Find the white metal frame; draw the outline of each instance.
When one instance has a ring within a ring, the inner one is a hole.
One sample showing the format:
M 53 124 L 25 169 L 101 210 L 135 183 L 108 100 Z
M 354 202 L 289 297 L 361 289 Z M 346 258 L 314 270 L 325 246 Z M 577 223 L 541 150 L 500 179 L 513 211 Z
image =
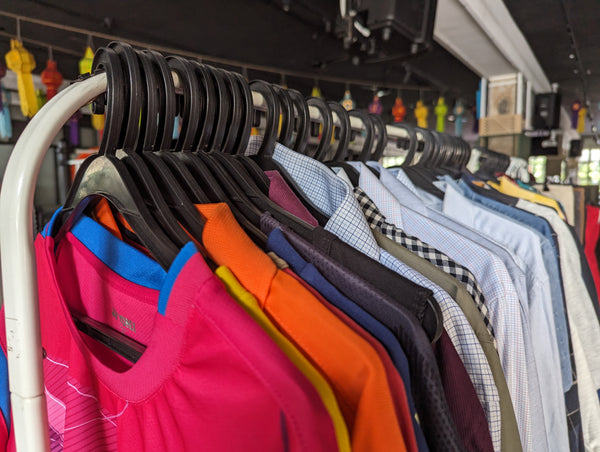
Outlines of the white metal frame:
M 16 445 L 18 452 L 45 452 L 50 451 L 43 378 L 39 309 L 37 293 L 37 279 L 34 250 L 32 240 L 32 212 L 35 185 L 42 161 L 56 134 L 74 113 L 106 90 L 107 79 L 104 73 L 70 86 L 50 100 L 34 117 L 23 132 L 15 146 L 7 165 L 0 195 L 0 236 L 2 272 L 8 363 L 12 416 Z
M 57 134 L 72 115 L 106 90 L 107 78 L 105 74 L 99 74 L 69 86 L 54 97 L 34 116 L 17 141 L 7 165 L 0 195 L 0 242 L 8 363 L 12 416 L 16 445 L 18 452 L 46 452 L 50 451 L 41 350 L 41 338 L 35 257 L 33 243 L 32 214 L 35 185 L 43 158 Z M 387 125 L 388 136 L 395 138 L 408 136 L 403 129 Z M 320 120 L 320 115 L 317 109 L 310 108 L 311 119 Z M 255 104 L 260 105 L 264 103 L 261 95 L 253 92 Z M 357 118 L 351 118 L 353 128 L 360 129 L 362 125 Z

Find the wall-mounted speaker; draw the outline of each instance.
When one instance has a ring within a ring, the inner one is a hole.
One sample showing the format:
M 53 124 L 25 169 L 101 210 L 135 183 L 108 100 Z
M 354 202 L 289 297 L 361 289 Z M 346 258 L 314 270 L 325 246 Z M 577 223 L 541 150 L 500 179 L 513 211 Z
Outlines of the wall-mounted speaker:
M 534 129 L 559 129 L 561 97 L 560 93 L 549 92 L 551 93 L 543 93 L 535 95 L 535 100 L 533 122 Z

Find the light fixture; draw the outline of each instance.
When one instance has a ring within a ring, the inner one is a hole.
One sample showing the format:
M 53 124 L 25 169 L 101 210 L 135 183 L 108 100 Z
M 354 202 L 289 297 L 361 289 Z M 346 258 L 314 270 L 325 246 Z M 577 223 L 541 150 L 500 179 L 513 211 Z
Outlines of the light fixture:
M 569 58 L 571 59 L 575 59 L 575 54 L 571 53 L 570 55 L 569 53 Z

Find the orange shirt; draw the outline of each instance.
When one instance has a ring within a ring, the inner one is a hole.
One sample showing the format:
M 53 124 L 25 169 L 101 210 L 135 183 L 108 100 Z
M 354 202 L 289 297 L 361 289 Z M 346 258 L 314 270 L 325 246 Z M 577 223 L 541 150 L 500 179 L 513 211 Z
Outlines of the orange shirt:
M 295 278 L 308 290 L 325 306 L 356 333 L 370 344 L 377 353 L 384 366 L 390 389 L 394 402 L 397 416 L 408 450 L 412 452 L 418 452 L 418 447 L 412 421 L 412 417 L 408 403 L 405 386 L 401 377 L 386 350 L 378 341 L 360 326 L 351 318 L 339 309 L 331 304 L 317 291 L 289 269 L 284 270 Z
M 196 206 L 206 220 L 203 237 L 204 246 L 217 264 L 229 267 L 243 286 L 256 297 L 262 308 L 280 330 L 305 354 L 330 382 L 334 391 L 351 434 L 352 450 L 357 451 L 407 451 L 406 445 L 396 417 L 394 404 L 388 384 L 384 367 L 374 349 L 342 322 L 295 279 L 277 268 L 273 261 L 252 242 L 238 224 L 226 204 L 208 204 Z

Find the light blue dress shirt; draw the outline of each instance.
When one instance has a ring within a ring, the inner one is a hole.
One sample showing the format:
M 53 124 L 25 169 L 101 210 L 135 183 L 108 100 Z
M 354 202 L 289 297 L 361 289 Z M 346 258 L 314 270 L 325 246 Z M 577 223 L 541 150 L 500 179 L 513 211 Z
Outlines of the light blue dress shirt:
M 542 245 L 542 254 L 550 282 L 555 326 L 562 372 L 563 388 L 565 393 L 572 387 L 573 379 L 569 343 L 569 335 L 567 326 L 561 274 L 558 265 L 558 253 L 554 242 L 553 231 L 546 220 L 531 213 L 486 197 L 475 192 L 463 181 L 457 183 L 449 178 L 445 178 L 445 181 L 452 185 L 468 198 L 522 224 L 532 227 L 539 235 Z
M 550 450 L 560 451 L 569 450 L 567 426 L 565 421 L 566 413 L 558 348 L 549 280 L 542 255 L 540 238 L 533 230 L 501 215 L 468 199 L 452 183 L 446 185 L 443 207 L 443 213 L 502 243 L 514 252 L 521 260 L 525 272 L 528 277 L 529 315 L 532 343 L 536 358 L 538 377 Z
M 482 287 L 496 336 L 500 358 L 512 399 L 524 450 L 533 451 L 547 448 L 547 440 L 537 373 L 536 361 L 532 346 L 528 315 L 529 311 L 526 288 L 523 298 L 518 294 L 506 266 L 500 258 L 479 243 L 484 241 L 474 230 L 466 237 L 446 225 L 451 221 L 442 223 L 429 217 L 434 211 L 428 209 L 414 193 L 380 165 L 373 164 L 380 172 L 380 179 L 369 176 L 368 172 L 361 172 L 360 185 L 376 204 L 388 220 L 409 234 L 414 235 L 443 252 L 472 271 Z

